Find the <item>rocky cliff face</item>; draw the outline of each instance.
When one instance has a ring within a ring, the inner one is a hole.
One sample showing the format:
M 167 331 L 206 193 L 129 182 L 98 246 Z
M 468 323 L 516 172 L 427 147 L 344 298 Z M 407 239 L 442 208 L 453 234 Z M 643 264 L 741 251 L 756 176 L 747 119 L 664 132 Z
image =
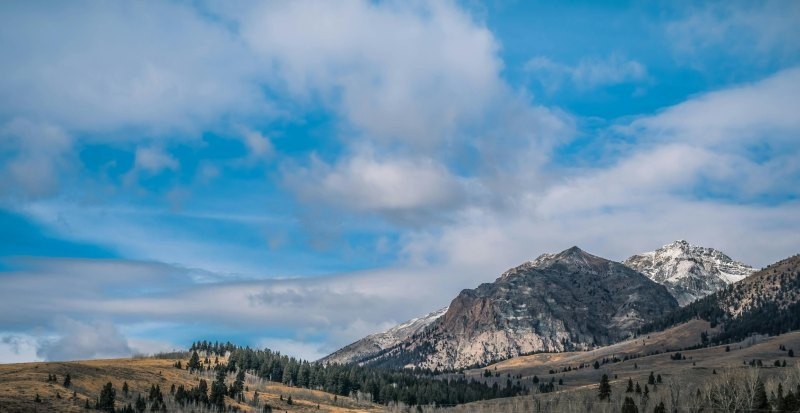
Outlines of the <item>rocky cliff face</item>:
M 406 340 L 359 361 L 397 366 L 415 366 L 434 369 L 452 369 L 485 364 L 502 359 L 532 352 L 586 349 L 611 343 L 628 337 L 641 325 L 677 307 L 677 302 L 665 288 L 625 265 L 595 256 L 574 247 L 557 254 L 547 254 L 507 271 L 493 283 L 485 283 L 474 289 L 462 291 L 451 303 L 445 314 Z
M 644 274 L 654 281 L 664 285 L 682 306 L 713 293 L 754 273 L 756 270 L 749 266 L 733 260 L 728 256 L 721 252 L 712 248 L 697 247 L 681 240 L 664 246 L 654 251 L 632 256 L 626 260 L 624 264 Z
M 419 332 L 444 315 L 448 308 L 446 307 L 426 315 L 407 321 L 392 328 L 384 332 L 373 334 L 344 347 L 318 361 L 326 364 L 333 363 L 342 364 L 357 363 L 374 357 L 379 353 L 387 349 L 395 346 Z

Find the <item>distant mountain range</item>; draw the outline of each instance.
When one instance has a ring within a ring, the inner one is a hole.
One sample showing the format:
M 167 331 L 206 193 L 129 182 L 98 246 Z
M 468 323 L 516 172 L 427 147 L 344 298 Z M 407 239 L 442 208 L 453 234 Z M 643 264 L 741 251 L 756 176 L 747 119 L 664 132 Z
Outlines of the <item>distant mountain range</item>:
M 719 290 L 752 274 L 755 270 L 714 249 L 694 246 L 684 241 L 677 241 L 653 251 L 632 256 L 623 264 L 592 255 L 576 247 L 554 254 L 546 254 L 507 271 L 492 283 L 485 283 L 474 289 L 464 290 L 445 308 L 401 324 L 385 332 L 370 335 L 321 359 L 322 363 L 352 363 L 439 369 L 456 369 L 484 364 L 522 354 L 545 351 L 583 350 L 609 344 L 631 336 L 640 328 L 662 319 L 679 307 Z

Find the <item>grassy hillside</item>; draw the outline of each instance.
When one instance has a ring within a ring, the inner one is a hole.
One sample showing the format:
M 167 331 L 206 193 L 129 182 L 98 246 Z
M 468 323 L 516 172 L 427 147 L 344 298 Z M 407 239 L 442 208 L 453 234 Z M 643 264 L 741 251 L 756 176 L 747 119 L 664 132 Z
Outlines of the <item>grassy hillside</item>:
M 117 407 L 134 402 L 138 394 L 147 397 L 151 385 L 159 385 L 164 394 L 169 412 L 189 411 L 202 412 L 203 408 L 181 408 L 173 402 L 169 392 L 172 385 L 190 387 L 196 386 L 201 377 L 210 382 L 214 379 L 211 373 L 195 374 L 173 367 L 174 360 L 143 358 L 139 359 L 122 359 L 67 362 L 49 362 L 0 365 L 0 412 L 85 412 L 84 407 L 88 398 L 93 407 L 103 385 L 108 382 L 113 383 L 117 396 Z M 365 402 L 359 402 L 347 397 L 336 397 L 328 393 L 312 390 L 290 387 L 248 376 L 246 382 L 245 403 L 238 403 L 226 396 L 226 405 L 234 406 L 243 412 L 261 412 L 266 402 L 276 411 L 301 412 L 367 412 L 382 411 L 381 407 Z M 68 373 L 72 377 L 70 388 L 63 387 L 63 380 Z M 259 393 L 258 406 L 251 405 L 255 391 Z M 124 381 L 130 388 L 127 398 L 122 391 Z M 48 376 L 53 374 L 57 376 L 57 382 L 48 382 Z M 41 403 L 34 402 L 37 393 L 40 397 Z M 287 404 L 288 396 L 292 396 L 292 405 Z M 226 382 L 233 382 L 232 374 Z
M 765 385 L 768 393 L 777 393 L 778 383 L 782 385 L 783 393 L 800 391 L 800 357 L 789 357 L 789 350 L 800 351 L 800 331 L 773 337 L 754 337 L 732 344 L 681 351 L 681 360 L 675 360 L 675 352 L 646 355 L 653 351 L 679 344 L 690 343 L 674 338 L 679 335 L 702 331 L 709 325 L 696 320 L 689 324 L 682 325 L 666 331 L 589 352 L 584 352 L 534 355 L 509 360 L 487 367 L 494 377 L 486 379 L 504 382 L 510 379 L 530 383 L 535 375 L 541 383 L 556 382 L 552 393 L 538 393 L 528 396 L 477 402 L 445 409 L 454 412 L 512 412 L 551 411 L 555 412 L 618 411 L 625 396 L 630 396 L 642 412 L 644 405 L 649 413 L 657 403 L 664 401 L 668 412 L 673 404 L 682 412 L 708 404 L 709 392 L 722 381 L 731 380 L 730 388 L 751 379 L 755 373 Z M 640 394 L 625 392 L 629 378 L 643 388 L 651 372 L 661 376 L 662 382 L 650 387 L 647 400 Z M 612 402 L 600 402 L 597 396 L 599 380 L 603 374 L 609 375 L 612 392 Z M 641 356 L 624 361 L 601 364 L 597 370 L 593 365 L 594 361 L 634 354 L 637 348 L 641 348 Z M 467 375 L 482 376 L 485 370 L 468 371 Z M 589 365 L 584 369 L 574 368 L 581 364 Z M 573 367 L 572 371 L 562 371 L 567 366 Z M 779 361 L 780 367 L 774 365 L 775 361 Z

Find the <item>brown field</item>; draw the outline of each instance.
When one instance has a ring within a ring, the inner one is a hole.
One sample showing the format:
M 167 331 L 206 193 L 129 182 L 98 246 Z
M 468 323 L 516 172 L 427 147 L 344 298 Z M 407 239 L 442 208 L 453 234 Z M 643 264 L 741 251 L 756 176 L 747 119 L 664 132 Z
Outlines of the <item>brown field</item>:
M 780 344 L 789 349 L 800 350 L 800 331 L 773 337 L 753 337 L 731 346 L 727 353 L 724 345 L 680 352 L 687 359 L 678 361 L 670 359 L 679 343 L 694 344 L 694 339 L 682 341 L 696 336 L 699 343 L 699 333 L 708 329 L 708 324 L 701 321 L 693 321 L 672 329 L 588 352 L 571 352 L 551 354 L 540 354 L 516 358 L 497 363 L 488 367 L 492 373 L 498 372 L 501 376 L 488 379 L 505 385 L 507 379 L 517 382 L 515 376 L 522 374 L 521 382 L 529 382 L 535 374 L 543 382 L 562 379 L 564 383 L 551 393 L 470 403 L 445 410 L 456 412 L 497 412 L 537 411 L 536 405 L 547 406 L 547 401 L 560 400 L 560 409 L 539 408 L 543 411 L 573 411 L 563 403 L 575 403 L 575 411 L 586 411 L 586 406 L 596 406 L 590 411 L 606 411 L 596 396 L 599 379 L 604 373 L 609 376 L 613 394 L 617 398 L 624 396 L 629 378 L 644 387 L 651 371 L 662 376 L 663 383 L 650 393 L 649 403 L 665 400 L 668 406 L 672 396 L 665 388 L 674 387 L 670 392 L 682 394 L 681 398 L 687 400 L 699 389 L 727 374 L 742 375 L 755 371 L 767 384 L 768 392 L 776 387 L 779 380 L 785 383 L 800 383 L 800 357 L 789 358 L 786 351 L 779 350 Z M 584 363 L 591 364 L 598 359 L 635 354 L 637 348 L 646 349 L 641 354 L 645 354 L 661 348 L 662 354 L 639 357 L 631 360 L 605 364 L 596 369 L 592 366 L 575 370 L 575 366 Z M 763 367 L 752 369 L 744 363 L 761 359 Z M 465 373 L 476 378 L 480 377 L 485 369 L 477 369 Z M 787 363 L 787 367 L 773 367 L 776 360 Z M 574 369 L 565 373 L 560 370 L 570 365 Z M 668 353 L 662 353 L 665 348 L 673 349 Z M 556 370 L 556 374 L 549 374 L 550 369 Z M 692 411 L 689 407 L 678 411 Z
M 165 396 L 170 412 L 203 410 L 186 408 L 182 410 L 177 406 L 170 404 L 169 390 L 172 384 L 183 385 L 187 388 L 196 386 L 201 376 L 210 383 L 213 379 L 213 371 L 202 376 L 172 367 L 175 360 L 148 358 L 64 362 L 52 362 L 9 364 L 0 364 L 0 412 L 85 412 L 84 406 L 88 398 L 93 404 L 105 382 L 112 382 L 117 393 L 117 407 L 134 401 L 140 392 L 146 398 L 151 385 L 159 385 Z M 250 390 L 245 392 L 247 401 L 252 400 L 255 391 L 259 392 L 260 405 L 268 402 L 276 412 L 370 412 L 383 411 L 380 406 L 339 396 L 335 402 L 332 394 L 319 391 L 290 387 L 248 376 L 245 384 Z M 244 412 L 262 411 L 247 403 L 237 403 L 226 397 L 226 405 L 234 405 Z M 62 386 L 66 373 L 71 374 L 72 384 L 68 389 Z M 128 398 L 122 394 L 123 382 L 127 382 L 130 389 Z M 58 383 L 47 382 L 48 373 L 58 376 Z M 34 403 L 36 393 L 42 398 L 42 403 Z M 290 406 L 285 402 L 291 394 L 294 403 Z M 225 383 L 233 382 L 232 374 Z M 285 401 L 279 400 L 282 394 Z

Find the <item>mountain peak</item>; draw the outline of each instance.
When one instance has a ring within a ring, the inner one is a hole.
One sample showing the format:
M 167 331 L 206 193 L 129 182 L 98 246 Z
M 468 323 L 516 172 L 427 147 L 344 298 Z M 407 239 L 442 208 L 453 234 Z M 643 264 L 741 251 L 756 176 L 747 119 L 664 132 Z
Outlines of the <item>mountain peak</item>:
M 702 247 L 693 245 L 684 240 L 678 240 L 652 251 L 636 255 L 627 259 L 624 264 L 644 274 L 653 280 L 666 286 L 681 305 L 685 305 L 697 299 L 710 294 L 730 284 L 741 280 L 756 271 L 751 267 L 733 260 L 729 256 L 714 248 Z

